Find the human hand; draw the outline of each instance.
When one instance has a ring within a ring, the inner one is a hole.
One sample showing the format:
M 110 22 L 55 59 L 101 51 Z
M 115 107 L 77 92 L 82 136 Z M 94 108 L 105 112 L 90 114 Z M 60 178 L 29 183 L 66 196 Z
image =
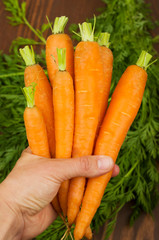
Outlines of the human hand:
M 100 176 L 101 175 L 108 172 L 113 169 L 113 176 L 116 176 L 119 172 L 119 167 L 113 163 L 113 161 L 110 157 L 102 156 L 90 156 L 73 159 L 51 159 L 45 158 L 31 154 L 30 148 L 27 148 L 22 154 L 20 158 L 17 162 L 14 168 L 8 176 L 2 183 L 0 186 L 0 222 L 4 217 L 3 213 L 8 218 L 8 222 L 2 224 L 3 229 L 0 235 L 4 239 L 30 239 L 38 235 L 42 232 L 56 219 L 57 215 L 50 203 L 57 193 L 62 182 L 68 179 L 79 176 L 90 177 Z M 10 223 L 10 229 L 5 232 L 5 225 Z

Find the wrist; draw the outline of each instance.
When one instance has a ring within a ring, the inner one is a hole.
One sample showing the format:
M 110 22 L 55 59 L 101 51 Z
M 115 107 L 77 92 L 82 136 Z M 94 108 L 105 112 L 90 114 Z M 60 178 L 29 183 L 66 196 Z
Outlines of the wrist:
M 5 240 L 17 240 L 21 239 L 23 231 L 23 220 L 21 212 L 18 209 L 13 203 L 10 197 L 6 195 L 10 195 L 5 193 L 5 189 L 3 188 L 3 184 L 0 184 L 0 240 L 2 239 Z

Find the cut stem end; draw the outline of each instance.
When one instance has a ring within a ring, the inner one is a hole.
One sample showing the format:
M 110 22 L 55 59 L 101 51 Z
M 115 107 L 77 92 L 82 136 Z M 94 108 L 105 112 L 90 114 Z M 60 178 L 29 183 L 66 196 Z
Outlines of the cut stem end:
M 110 44 L 109 40 L 110 38 L 110 34 L 107 32 L 103 32 L 105 33 L 100 33 L 99 37 L 98 38 L 98 43 L 100 46 L 104 46 L 108 48 L 109 48 Z
M 22 91 L 26 99 L 27 103 L 27 107 L 32 108 L 34 107 L 35 103 L 34 99 L 35 91 L 36 83 L 34 83 L 28 87 L 26 87 L 22 88 Z
M 29 46 L 26 46 L 22 49 L 21 47 L 19 50 L 20 53 L 26 65 L 26 66 L 30 66 L 35 64 L 35 56 L 34 51 L 32 45 L 30 49 Z
M 136 65 L 146 70 L 148 70 L 146 69 L 150 66 L 149 61 L 151 60 L 152 56 L 152 55 L 145 51 L 142 51 L 140 55 L 138 61 L 137 59 Z
M 54 34 L 64 33 L 64 30 L 66 25 L 68 21 L 68 17 L 64 16 L 60 16 L 62 17 L 56 17 L 54 23 L 52 31 L 53 35 Z
M 85 22 L 81 24 L 79 24 L 79 27 L 82 40 L 83 41 L 94 41 L 94 31 L 92 29 L 92 24 L 90 23 Z
M 57 48 L 57 53 L 58 61 L 58 65 L 59 71 L 65 71 L 66 69 L 66 48 L 59 48 L 61 49 Z

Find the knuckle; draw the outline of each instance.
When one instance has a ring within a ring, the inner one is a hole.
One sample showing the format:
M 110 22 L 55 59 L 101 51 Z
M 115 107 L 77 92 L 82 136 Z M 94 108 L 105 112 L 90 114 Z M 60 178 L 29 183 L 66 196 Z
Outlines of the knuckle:
M 90 169 L 91 166 L 89 157 L 87 156 L 83 157 L 81 157 L 79 158 L 81 169 L 86 172 Z
M 49 162 L 49 164 L 46 164 L 48 168 L 47 171 L 50 172 L 50 175 L 53 180 L 59 183 L 59 182 L 63 182 L 61 181 L 65 180 L 65 174 L 62 169 L 62 167 L 60 161 L 57 161 L 55 158 L 54 160 L 50 159 Z

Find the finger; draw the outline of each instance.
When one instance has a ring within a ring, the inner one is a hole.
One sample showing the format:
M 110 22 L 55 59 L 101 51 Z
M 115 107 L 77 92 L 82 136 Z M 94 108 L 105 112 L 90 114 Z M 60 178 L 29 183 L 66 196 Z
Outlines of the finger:
M 102 175 L 112 170 L 113 170 L 114 164 L 113 159 L 107 156 L 99 156 L 95 155 L 97 156 L 86 156 L 78 158 L 70 159 L 58 159 L 58 162 L 55 158 L 51 163 L 51 165 L 52 165 L 50 169 L 52 173 L 52 177 L 58 179 L 60 182 L 69 179 L 76 177 L 82 176 L 87 177 L 94 177 Z
M 52 204 L 49 204 L 42 210 L 37 214 L 33 216 L 25 216 L 25 226 L 22 239 L 31 239 L 35 237 L 41 233 L 56 219 L 57 215 L 57 214 L 51 205 Z
M 118 175 L 120 171 L 120 170 L 119 166 L 115 164 L 114 169 L 113 167 L 112 177 L 114 177 Z

